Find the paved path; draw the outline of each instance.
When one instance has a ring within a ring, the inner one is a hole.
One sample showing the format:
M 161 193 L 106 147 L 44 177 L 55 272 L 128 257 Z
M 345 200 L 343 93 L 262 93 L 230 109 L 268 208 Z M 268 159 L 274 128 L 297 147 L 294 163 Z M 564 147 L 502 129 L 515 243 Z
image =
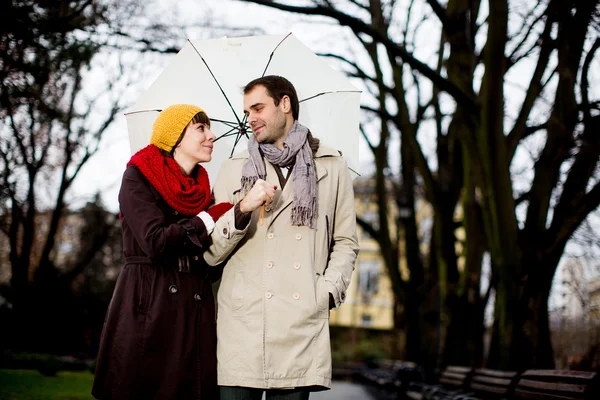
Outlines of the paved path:
M 312 393 L 310 396 L 310 400 L 376 400 L 376 398 L 369 394 L 363 386 L 354 383 L 341 381 L 334 381 L 332 384 L 332 389 L 327 391 Z

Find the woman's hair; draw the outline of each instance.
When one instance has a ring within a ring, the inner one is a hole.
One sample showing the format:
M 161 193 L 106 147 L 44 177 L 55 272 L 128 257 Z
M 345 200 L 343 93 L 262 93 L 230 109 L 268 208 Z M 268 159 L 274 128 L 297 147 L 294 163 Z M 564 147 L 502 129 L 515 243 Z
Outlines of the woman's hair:
M 210 129 L 211 122 L 207 115 L 203 110 L 194 115 L 189 123 L 188 123 L 179 136 L 179 137 L 170 152 L 171 157 L 173 155 L 175 150 L 182 140 L 189 125 L 194 124 L 206 124 Z

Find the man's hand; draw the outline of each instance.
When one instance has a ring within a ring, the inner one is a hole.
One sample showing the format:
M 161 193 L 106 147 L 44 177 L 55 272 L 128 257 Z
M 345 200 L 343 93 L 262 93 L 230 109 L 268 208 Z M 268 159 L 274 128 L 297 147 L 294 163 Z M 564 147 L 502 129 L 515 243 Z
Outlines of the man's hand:
M 244 213 L 248 213 L 253 211 L 264 205 L 267 205 L 273 202 L 275 193 L 277 186 L 269 183 L 261 179 L 258 179 L 252 188 L 240 202 L 240 211 Z

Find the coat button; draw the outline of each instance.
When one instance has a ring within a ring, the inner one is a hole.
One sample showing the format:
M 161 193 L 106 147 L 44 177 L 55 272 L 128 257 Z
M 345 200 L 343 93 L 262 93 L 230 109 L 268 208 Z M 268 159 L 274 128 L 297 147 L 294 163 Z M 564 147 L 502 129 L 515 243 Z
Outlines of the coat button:
M 169 289 L 169 293 L 174 294 L 178 292 L 178 287 L 175 285 L 170 285 L 168 291 Z
M 296 300 L 298 300 L 300 297 L 299 293 L 293 293 L 293 298 Z
M 269 262 L 267 265 L 267 268 L 271 269 L 272 267 L 273 269 L 274 264 L 273 262 Z
M 173 215 L 178 215 L 178 211 L 175 210 L 173 213 Z
M 268 299 L 272 298 L 272 293 L 270 292 L 266 292 L 265 295 L 266 298 Z
M 299 262 L 296 262 L 293 267 L 295 268 L 293 269 L 299 270 L 301 266 Z
M 193 258 L 194 260 L 198 261 L 199 258 L 196 254 Z
M 223 234 L 226 235 L 228 234 L 228 229 L 226 228 L 223 229 Z
M 298 233 L 298 235 L 297 233 L 295 237 L 296 239 L 297 240 L 301 240 L 302 236 L 302 235 Z
M 265 211 L 270 212 L 272 209 L 273 208 L 269 205 L 267 206 L 265 206 Z
M 267 239 L 272 239 L 274 238 L 274 234 L 272 233 L 268 233 L 267 237 L 269 238 Z
M 194 295 L 194 300 L 197 300 L 195 301 L 200 302 L 202 299 L 201 295 L 197 293 L 195 294 Z

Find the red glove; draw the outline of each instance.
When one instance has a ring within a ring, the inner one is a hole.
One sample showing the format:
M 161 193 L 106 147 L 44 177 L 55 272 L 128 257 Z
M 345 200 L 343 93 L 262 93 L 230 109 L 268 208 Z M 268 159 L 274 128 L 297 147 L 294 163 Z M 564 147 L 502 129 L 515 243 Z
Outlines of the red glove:
M 228 202 L 222 202 L 217 204 L 216 204 L 205 211 L 211 216 L 211 217 L 215 222 L 226 212 L 233 207 L 233 204 L 232 204 Z

